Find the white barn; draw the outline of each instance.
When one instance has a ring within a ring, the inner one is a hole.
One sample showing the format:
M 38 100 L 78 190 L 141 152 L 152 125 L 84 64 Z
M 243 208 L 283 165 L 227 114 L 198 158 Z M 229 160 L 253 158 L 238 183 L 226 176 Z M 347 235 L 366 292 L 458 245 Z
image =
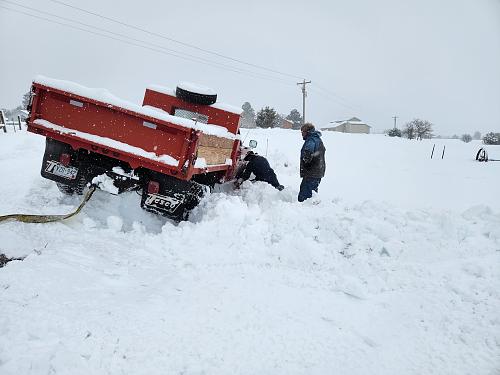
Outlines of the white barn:
M 347 120 L 342 120 L 330 122 L 331 126 L 320 129 L 323 131 L 335 131 L 339 132 L 348 133 L 369 134 L 372 127 L 363 122 L 357 117 L 352 118 Z

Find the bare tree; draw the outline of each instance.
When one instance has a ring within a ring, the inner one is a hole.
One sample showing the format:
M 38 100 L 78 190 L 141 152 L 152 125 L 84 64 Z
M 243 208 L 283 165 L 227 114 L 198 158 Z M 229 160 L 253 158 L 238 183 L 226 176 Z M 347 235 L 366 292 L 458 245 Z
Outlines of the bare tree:
M 472 141 L 472 136 L 469 134 L 463 134 L 461 138 L 462 141 L 466 143 L 468 143 Z
M 403 135 L 410 139 L 416 139 L 421 140 L 425 138 L 432 138 L 432 123 L 426 120 L 415 119 L 405 124 L 405 127 L 403 131 Z
M 417 119 L 413 120 L 413 121 L 415 125 L 416 137 L 419 140 L 432 138 L 432 123 L 426 120 Z
M 414 139 L 415 137 L 415 126 L 411 122 L 406 124 L 405 124 L 402 134 L 403 136 L 409 139 Z

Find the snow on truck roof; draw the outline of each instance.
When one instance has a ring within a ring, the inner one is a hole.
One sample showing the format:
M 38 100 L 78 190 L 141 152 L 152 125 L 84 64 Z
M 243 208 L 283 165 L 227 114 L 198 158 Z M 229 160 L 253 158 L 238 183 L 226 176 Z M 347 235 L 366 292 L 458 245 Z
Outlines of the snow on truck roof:
M 118 98 L 106 89 L 102 88 L 89 88 L 74 82 L 56 79 L 39 75 L 34 78 L 33 82 L 97 101 L 105 103 L 160 120 L 165 121 L 187 128 L 201 131 L 206 134 L 235 140 L 238 136 L 230 132 L 224 127 L 213 124 L 205 124 L 171 115 L 160 109 L 149 106 L 141 106 L 131 102 Z M 215 105 L 211 105 L 217 108 Z
M 195 92 L 204 95 L 216 95 L 216 93 L 213 89 L 203 86 L 189 82 L 181 82 L 176 86 L 178 87 L 185 90 L 192 92 Z

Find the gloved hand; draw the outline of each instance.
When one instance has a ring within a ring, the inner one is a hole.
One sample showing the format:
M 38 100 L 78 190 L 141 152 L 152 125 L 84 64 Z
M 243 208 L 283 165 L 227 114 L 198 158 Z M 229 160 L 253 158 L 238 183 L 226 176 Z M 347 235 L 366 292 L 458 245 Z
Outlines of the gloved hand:
M 238 179 L 234 182 L 234 185 L 235 189 L 239 189 L 239 188 L 243 182 L 243 179 L 240 178 Z

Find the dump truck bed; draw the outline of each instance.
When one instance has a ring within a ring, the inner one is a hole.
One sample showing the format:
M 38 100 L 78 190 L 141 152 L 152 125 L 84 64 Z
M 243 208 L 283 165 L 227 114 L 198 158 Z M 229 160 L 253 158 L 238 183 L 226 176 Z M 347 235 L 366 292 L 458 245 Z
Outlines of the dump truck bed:
M 101 89 L 91 89 L 69 82 L 38 77 L 34 80 L 32 90 L 34 95 L 31 105 L 31 114 L 28 123 L 28 130 L 69 144 L 75 149 L 84 149 L 127 162 L 134 169 L 142 167 L 189 181 L 193 175 L 223 170 L 228 176 L 236 162 L 239 138 L 225 127 L 211 124 L 203 124 L 192 120 L 174 116 L 160 109 L 149 106 L 140 106 L 120 99 Z

